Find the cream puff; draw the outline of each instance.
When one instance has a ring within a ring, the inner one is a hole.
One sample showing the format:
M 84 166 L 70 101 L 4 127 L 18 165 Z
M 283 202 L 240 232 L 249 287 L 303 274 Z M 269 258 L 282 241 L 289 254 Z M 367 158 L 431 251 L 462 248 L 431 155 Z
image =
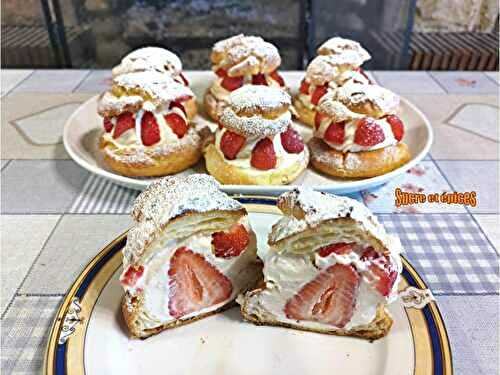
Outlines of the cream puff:
M 231 92 L 247 84 L 260 85 L 285 88 L 285 82 L 277 70 L 281 63 L 281 58 L 277 48 L 272 44 L 257 36 L 246 36 L 241 34 L 218 42 L 213 47 L 211 55 L 212 69 L 217 77 L 205 94 L 204 100 L 205 108 L 209 116 L 217 122 L 219 117 L 227 103 L 228 98 Z
M 246 85 L 230 93 L 227 103 L 219 119 L 219 127 L 216 131 L 214 143 L 210 143 L 204 150 L 207 171 L 220 182 L 226 184 L 282 185 L 290 183 L 304 171 L 309 161 L 309 153 L 297 131 L 293 128 L 290 109 L 291 103 L 290 96 L 284 91 L 278 88 L 259 85 Z
M 154 71 L 171 76 L 174 80 L 188 87 L 189 83 L 182 72 L 182 63 L 179 57 L 172 52 L 166 49 L 158 47 L 145 47 L 136 50 L 123 57 L 119 65 L 115 66 L 112 70 L 112 76 L 115 77 L 122 74 L 147 71 Z M 197 111 L 196 104 L 196 100 L 193 96 L 193 98 L 185 102 L 183 106 L 187 109 L 188 116 L 191 120 L 195 116 Z
M 370 84 L 371 82 L 360 67 L 364 62 L 371 58 L 369 54 L 358 42 L 338 37 L 335 37 L 328 40 L 317 49 L 319 55 L 312 60 L 307 68 L 305 76 L 301 83 L 299 93 L 295 96 L 293 104 L 301 121 L 308 125 L 313 126 L 316 108 L 322 96 L 331 91 L 348 83 Z
M 353 199 L 317 192 L 307 188 L 298 188 L 280 196 L 277 203 L 284 216 L 272 226 L 268 239 L 270 250 L 264 260 L 264 285 L 238 299 L 244 319 L 256 324 L 277 326 L 328 334 L 355 336 L 370 340 L 378 339 L 388 334 L 393 321 L 385 306 L 397 299 L 402 262 L 400 256 L 402 248 L 399 238 L 387 234 L 384 228 L 366 207 Z
M 111 89 L 100 96 L 98 103 L 98 113 L 102 116 L 104 132 L 100 139 L 100 148 L 104 156 L 105 163 L 114 171 L 126 176 L 159 176 L 177 173 L 195 164 L 201 156 L 201 140 L 199 134 L 189 123 L 188 108 L 184 105 L 194 97 L 193 92 L 186 86 L 176 81 L 168 75 L 154 71 L 143 71 L 118 75 L 113 80 Z
M 180 326 L 211 315 L 231 306 L 237 296 L 255 285 L 262 277 L 262 262 L 257 258 L 256 237 L 249 222 L 247 210 L 238 202 L 219 190 L 219 184 L 209 175 L 194 174 L 187 176 L 166 177 L 150 185 L 135 201 L 132 212 L 135 223 L 128 233 L 126 245 L 123 250 L 123 271 L 119 280 L 125 292 L 122 302 L 122 312 L 129 332 L 133 337 L 145 338 L 164 330 Z
M 399 98 L 388 90 L 375 85 L 363 85 L 351 83 L 323 96 L 319 103 L 315 117 L 314 137 L 308 143 L 311 155 L 311 164 L 318 170 L 331 176 L 349 178 L 359 178 L 372 177 L 384 174 L 397 168 L 410 160 L 410 154 L 407 145 L 402 140 L 404 133 L 404 125 L 400 118 L 395 114 L 398 107 Z

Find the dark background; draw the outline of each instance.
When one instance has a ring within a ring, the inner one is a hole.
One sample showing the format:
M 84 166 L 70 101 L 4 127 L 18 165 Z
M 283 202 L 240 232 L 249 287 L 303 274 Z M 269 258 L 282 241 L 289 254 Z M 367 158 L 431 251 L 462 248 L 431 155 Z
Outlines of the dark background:
M 212 0 L 178 0 L 168 1 L 144 0 L 2 0 L 2 68 L 109 68 L 116 64 L 122 56 L 134 49 L 146 45 L 164 46 L 179 54 L 186 69 L 208 69 L 210 65 L 208 57 L 212 45 L 216 41 L 238 33 L 260 35 L 279 46 L 283 61 L 282 69 L 302 69 L 314 55 L 316 46 L 335 34 L 360 41 L 372 53 L 372 60 L 366 64 L 366 69 L 498 70 L 498 4 L 490 0 L 479 2 L 480 9 L 469 8 L 470 18 L 458 19 L 453 13 L 444 21 L 435 4 L 433 9 L 426 0 Z

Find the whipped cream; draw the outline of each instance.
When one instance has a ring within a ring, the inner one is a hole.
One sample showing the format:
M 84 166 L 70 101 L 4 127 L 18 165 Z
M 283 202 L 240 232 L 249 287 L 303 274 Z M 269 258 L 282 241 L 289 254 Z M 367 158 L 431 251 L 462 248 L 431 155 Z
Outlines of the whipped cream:
M 162 144 L 176 142 L 179 138 L 172 130 L 165 120 L 164 116 L 171 113 L 175 113 L 182 117 L 187 124 L 188 122 L 186 116 L 180 108 L 174 107 L 171 109 L 165 109 L 165 107 L 159 106 L 155 106 L 155 104 L 149 101 L 145 101 L 142 105 L 142 108 L 134 114 L 135 120 L 135 127 L 127 130 L 121 134 L 117 139 L 113 138 L 114 127 L 111 132 L 107 132 L 103 135 L 104 141 L 111 143 L 118 148 L 134 148 L 147 147 L 142 144 L 141 131 L 141 124 L 142 118 L 145 112 L 151 112 L 154 116 L 158 125 L 160 133 L 160 141 L 149 147 L 156 147 Z M 111 120 L 111 121 L 115 127 L 117 120 L 115 116 Z
M 233 165 L 239 168 L 245 169 L 246 173 L 263 174 L 261 173 L 267 172 L 256 168 L 251 165 L 251 159 L 252 151 L 256 144 L 263 138 L 261 137 L 247 137 L 245 143 L 234 160 L 230 160 L 226 159 L 220 147 L 220 144 L 223 134 L 228 130 L 224 128 L 222 129 L 217 129 L 215 139 L 215 145 L 216 149 L 224 159 L 226 163 Z M 280 133 L 272 137 L 268 137 L 273 143 L 274 149 L 276 154 L 277 162 L 275 169 L 284 169 L 294 164 L 302 161 L 304 157 L 303 155 L 304 151 L 296 154 L 288 153 L 282 146 Z
M 184 316 L 180 319 L 188 319 L 206 312 L 215 310 L 233 299 L 240 293 L 252 285 L 255 281 L 255 269 L 248 265 L 254 262 L 256 257 L 255 252 L 247 249 L 238 257 L 228 258 L 218 258 L 213 254 L 211 242 L 212 240 L 211 233 L 198 233 L 180 240 L 171 240 L 167 236 L 155 242 L 140 263 L 144 268 L 143 274 L 133 287 L 124 285 L 124 289 L 133 296 L 141 290 L 143 294 L 143 307 L 141 312 L 142 322 L 145 328 L 154 328 L 176 319 L 169 314 L 169 280 L 168 273 L 170 265 L 170 259 L 178 248 L 185 246 L 194 252 L 202 255 L 206 261 L 213 265 L 222 273 L 231 280 L 233 288 L 231 296 L 219 304 L 211 306 Z M 251 232 L 247 217 L 243 217 L 239 223 L 245 226 L 248 232 Z M 126 271 L 129 264 L 124 258 L 124 270 L 122 276 Z
M 287 302 L 292 297 L 305 285 L 317 277 L 323 269 L 336 264 L 353 265 L 360 274 L 360 283 L 355 297 L 356 301 L 351 319 L 343 329 L 349 330 L 359 328 L 369 324 L 376 317 L 377 307 L 381 304 L 392 303 L 397 297 L 397 292 L 402 266 L 399 256 L 391 258 L 398 272 L 398 276 L 388 296 L 384 297 L 373 286 L 373 278 L 364 276 L 368 271 L 368 263 L 361 260 L 359 256 L 354 252 L 345 255 L 331 254 L 326 257 L 321 257 L 316 253 L 312 258 L 310 254 L 298 254 L 270 252 L 265 260 L 264 275 L 267 288 L 249 298 L 247 306 L 250 312 L 263 316 L 267 316 L 285 323 L 297 324 L 296 320 L 287 318 L 284 309 Z M 332 325 L 311 321 L 300 321 L 301 325 L 315 329 L 331 329 Z
M 374 122 L 380 126 L 384 134 L 384 141 L 372 146 L 364 146 L 354 143 L 354 138 L 357 128 L 359 119 L 352 120 L 345 123 L 344 132 L 344 141 L 342 144 L 338 144 L 327 141 L 324 137 L 325 133 L 332 121 L 330 118 L 325 118 L 321 121 L 319 129 L 315 133 L 316 137 L 320 138 L 332 148 L 342 152 L 355 152 L 370 151 L 379 149 L 394 145 L 395 145 L 399 142 L 395 138 L 390 125 L 385 118 L 379 119 L 374 119 Z

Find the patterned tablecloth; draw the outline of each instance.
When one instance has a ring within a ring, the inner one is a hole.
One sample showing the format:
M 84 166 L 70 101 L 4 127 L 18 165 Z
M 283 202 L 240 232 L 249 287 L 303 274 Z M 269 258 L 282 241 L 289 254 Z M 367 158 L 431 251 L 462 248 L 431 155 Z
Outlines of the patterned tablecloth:
M 354 198 L 362 201 L 376 213 L 389 231 L 401 236 L 407 257 L 429 285 L 437 299 L 450 336 L 456 374 L 498 374 L 498 254 L 500 240 L 499 205 L 499 113 L 498 100 L 499 78 L 497 73 L 445 72 L 372 72 L 370 77 L 414 102 L 430 119 L 435 131 L 435 141 L 430 153 L 422 163 L 401 177 L 377 189 L 353 194 Z M 132 224 L 128 214 L 137 192 L 114 185 L 83 170 L 69 158 L 61 142 L 62 129 L 66 119 L 82 102 L 104 89 L 109 83 L 110 71 L 61 71 L 3 70 L 1 74 L 1 210 L 1 267 L 1 365 L 2 375 L 40 373 L 49 325 L 67 289 L 86 263 L 105 245 Z M 477 206 L 429 204 L 400 208 L 395 207 L 393 190 L 397 187 L 409 192 L 435 193 L 477 191 Z

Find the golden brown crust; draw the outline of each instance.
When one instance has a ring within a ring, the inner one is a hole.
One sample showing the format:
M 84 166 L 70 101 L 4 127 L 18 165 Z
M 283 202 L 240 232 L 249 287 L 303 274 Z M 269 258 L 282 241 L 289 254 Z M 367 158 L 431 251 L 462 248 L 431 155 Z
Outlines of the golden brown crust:
M 204 98 L 204 106 L 205 110 L 211 119 L 212 118 L 215 122 L 218 122 L 223 109 L 227 104 L 227 103 L 223 101 L 216 98 L 211 92 L 209 87 L 205 93 Z
M 310 109 L 305 106 L 302 102 L 297 95 L 297 96 L 294 97 L 293 102 L 293 106 L 297 113 L 299 120 L 303 123 L 311 127 L 314 127 L 315 117 L 316 111 Z
M 215 310 L 211 311 L 186 319 L 178 319 L 166 324 L 150 329 L 142 330 L 136 322 L 137 316 L 137 312 L 139 308 L 137 305 L 132 305 L 133 309 L 129 309 L 126 302 L 126 296 L 122 300 L 122 314 L 128 329 L 131 336 L 135 338 L 145 339 L 149 337 L 157 334 L 167 329 L 173 328 L 185 325 L 207 317 L 229 309 L 236 305 L 235 301 L 232 301 Z
M 191 141 L 186 141 L 179 147 L 173 148 L 162 154 L 155 154 L 147 155 L 147 147 L 145 153 L 147 158 L 134 158 L 136 151 L 129 149 L 119 149 L 114 145 L 101 137 L 99 146 L 103 153 L 105 163 L 114 171 L 124 176 L 137 177 L 163 176 L 178 173 L 192 166 L 197 163 L 201 156 L 201 145 L 202 141 L 197 134 L 191 134 Z M 190 129 L 191 133 L 195 131 Z M 189 135 L 189 131 L 185 137 Z
M 362 178 L 379 176 L 389 172 L 403 165 L 409 161 L 411 157 L 409 150 L 406 144 L 401 142 L 394 146 L 390 146 L 380 149 L 372 151 L 356 152 L 351 152 L 343 153 L 331 148 L 321 140 L 317 138 L 313 138 L 307 143 L 311 154 L 311 164 L 318 170 L 326 174 L 337 177 L 348 178 Z
M 198 112 L 197 107 L 196 100 L 194 97 L 183 103 L 186 113 L 188 120 L 192 120 L 196 115 Z
M 333 335 L 358 337 L 369 340 L 375 340 L 383 337 L 387 335 L 393 323 L 393 320 L 388 311 L 381 305 L 378 307 L 376 315 L 372 322 L 367 325 L 360 328 L 348 330 L 338 329 L 315 329 L 285 322 L 279 321 L 270 317 L 266 318 L 263 318 L 251 313 L 248 311 L 247 302 L 250 296 L 261 291 L 258 289 L 246 294 L 243 304 L 241 306 L 241 312 L 244 319 L 257 325 L 277 326 L 311 332 Z
M 255 174 L 250 175 L 244 170 L 226 162 L 222 155 L 217 150 L 214 144 L 209 144 L 204 150 L 207 171 L 221 183 L 225 184 L 246 185 L 285 185 L 290 183 L 294 180 L 306 169 L 309 159 L 309 153 L 306 147 L 304 157 L 301 161 L 283 169 L 263 171 L 257 175 Z

